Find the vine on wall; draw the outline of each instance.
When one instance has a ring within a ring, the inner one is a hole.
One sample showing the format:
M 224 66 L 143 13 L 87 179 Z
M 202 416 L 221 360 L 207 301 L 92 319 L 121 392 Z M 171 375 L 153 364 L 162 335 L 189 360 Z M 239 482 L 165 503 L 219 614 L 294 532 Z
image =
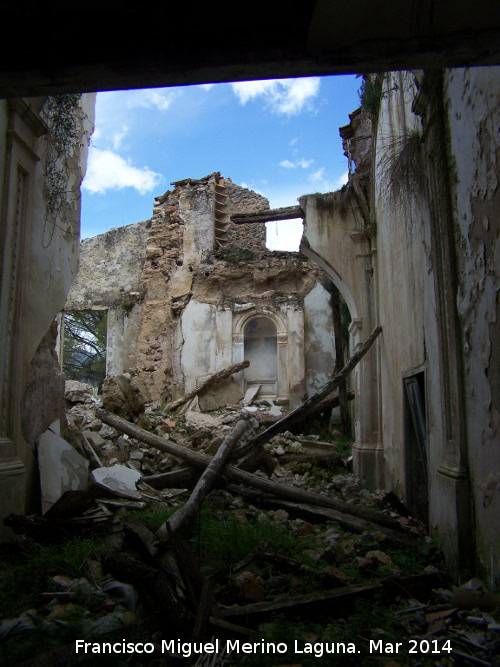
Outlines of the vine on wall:
M 65 211 L 70 202 L 80 197 L 79 185 L 75 188 L 71 189 L 69 185 L 70 175 L 69 161 L 77 147 L 81 147 L 81 112 L 80 105 L 82 94 L 66 94 L 62 95 L 49 96 L 43 106 L 41 114 L 47 124 L 49 129 L 42 158 L 42 163 L 45 181 L 46 214 L 43 232 L 43 246 L 48 247 L 52 240 L 56 227 L 68 235 L 77 235 L 62 226 Z

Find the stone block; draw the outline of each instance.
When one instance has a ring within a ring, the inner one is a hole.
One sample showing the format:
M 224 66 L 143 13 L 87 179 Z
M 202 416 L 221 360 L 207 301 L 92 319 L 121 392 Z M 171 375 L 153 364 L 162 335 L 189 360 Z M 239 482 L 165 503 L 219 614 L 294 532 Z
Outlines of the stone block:
M 241 388 L 233 378 L 228 378 L 210 387 L 198 396 L 200 409 L 202 412 L 213 411 L 231 405 L 237 404 L 241 398 L 242 394 Z
M 251 404 L 256 397 L 260 389 L 261 385 L 257 384 L 248 388 L 243 399 L 243 406 L 247 406 Z
M 93 396 L 93 389 L 90 385 L 80 382 L 73 380 L 67 380 L 65 386 L 65 399 L 71 403 L 85 403 L 85 401 Z

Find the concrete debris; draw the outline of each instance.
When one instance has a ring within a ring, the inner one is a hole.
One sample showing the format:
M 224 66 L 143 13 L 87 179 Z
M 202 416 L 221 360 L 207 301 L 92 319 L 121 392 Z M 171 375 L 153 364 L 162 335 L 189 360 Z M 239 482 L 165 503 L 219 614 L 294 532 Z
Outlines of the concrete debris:
M 128 419 L 136 417 L 143 412 L 146 404 L 146 389 L 143 383 L 139 378 L 125 374 L 107 376 L 104 381 L 102 388 L 102 403 L 105 408 Z
M 65 399 L 70 403 L 85 403 L 93 398 L 94 394 L 94 390 L 92 386 L 75 380 L 66 380 L 65 389 Z
M 89 462 L 82 456 L 68 443 L 62 438 L 48 429 L 40 438 L 38 449 L 38 457 L 40 476 L 42 514 L 46 513 L 66 491 L 84 490 L 88 489 L 88 474 Z
M 91 472 L 92 477 L 96 484 L 106 490 L 116 495 L 134 500 L 140 500 L 142 496 L 136 487 L 136 483 L 141 477 L 141 473 L 121 465 L 115 465 L 110 467 L 97 469 Z

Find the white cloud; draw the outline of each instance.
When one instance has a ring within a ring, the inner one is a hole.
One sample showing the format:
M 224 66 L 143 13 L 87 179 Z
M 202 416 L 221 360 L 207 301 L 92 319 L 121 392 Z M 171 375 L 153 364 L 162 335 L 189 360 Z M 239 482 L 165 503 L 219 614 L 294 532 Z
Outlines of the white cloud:
M 134 91 L 130 96 L 127 102 L 128 108 L 155 108 L 161 111 L 166 111 L 170 106 L 177 95 L 178 91 L 159 89 L 146 89 L 142 90 Z
M 338 190 L 348 183 L 348 172 L 346 172 L 340 176 L 335 182 L 335 185 Z
M 288 160 L 283 160 L 283 161 L 279 163 L 282 167 L 290 169 L 290 168 L 294 168 L 298 167 L 307 168 L 312 164 L 314 160 L 310 159 L 311 160 L 305 160 L 303 157 L 295 162 L 292 162 Z
M 320 169 L 309 176 L 309 180 L 312 182 L 317 182 L 324 179 L 323 178 L 324 172 L 324 168 L 320 168 Z
M 295 115 L 306 109 L 310 109 L 312 99 L 318 94 L 320 86 L 320 78 L 316 77 L 309 78 L 254 81 L 231 83 L 232 88 L 242 105 L 259 97 L 263 97 L 264 101 L 271 109 L 273 113 L 289 115 Z
M 290 146 L 294 146 L 299 140 L 299 139 L 300 138 L 296 137 L 290 141 Z
M 154 172 L 147 167 L 139 168 L 132 166 L 130 162 L 110 150 L 100 150 L 92 147 L 89 153 L 89 162 L 86 176 L 81 186 L 92 194 L 102 194 L 111 189 L 122 189 L 128 187 L 135 188 L 141 195 L 152 191 L 162 180 L 162 175 Z
M 121 131 L 117 131 L 113 136 L 113 145 L 114 149 L 118 149 L 121 145 L 123 139 L 127 133 L 128 131 L 128 126 L 124 125 L 122 125 L 122 127 Z
M 231 83 L 231 87 L 239 99 L 241 104 L 245 105 L 249 101 L 261 95 L 270 95 L 280 81 L 276 80 L 263 80 L 261 81 L 253 81 L 237 82 Z
M 209 83 L 207 84 L 201 84 L 200 87 L 205 90 L 207 91 L 209 90 L 217 84 Z

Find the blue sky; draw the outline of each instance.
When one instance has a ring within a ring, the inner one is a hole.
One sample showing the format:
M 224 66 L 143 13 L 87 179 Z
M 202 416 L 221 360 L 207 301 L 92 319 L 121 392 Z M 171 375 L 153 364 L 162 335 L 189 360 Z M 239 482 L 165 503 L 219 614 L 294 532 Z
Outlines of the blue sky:
M 350 75 L 233 83 L 143 90 L 98 93 L 96 105 L 96 127 L 91 143 L 87 173 L 82 185 L 82 239 L 119 227 L 151 218 L 154 198 L 173 188 L 170 182 L 188 178 L 200 178 L 217 170 L 234 182 L 259 192 L 269 199 L 271 208 L 296 205 L 298 196 L 314 192 L 326 192 L 339 189 L 347 178 L 347 160 L 343 154 L 338 128 L 349 122 L 348 114 L 358 107 L 360 79 Z M 296 250 L 302 227 L 296 222 L 268 223 L 268 247 Z

